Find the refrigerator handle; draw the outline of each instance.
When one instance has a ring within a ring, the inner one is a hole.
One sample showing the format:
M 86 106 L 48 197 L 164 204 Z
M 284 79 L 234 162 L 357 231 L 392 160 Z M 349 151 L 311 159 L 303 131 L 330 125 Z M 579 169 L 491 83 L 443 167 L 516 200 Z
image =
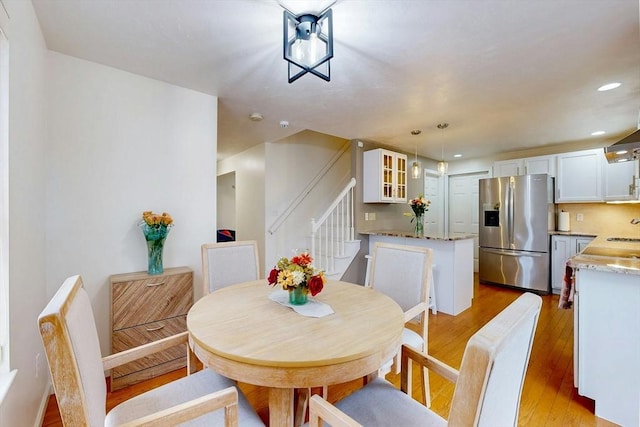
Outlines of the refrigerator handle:
M 514 238 L 514 226 L 515 228 L 514 219 L 514 189 L 515 183 L 513 177 L 510 177 L 510 180 L 507 192 L 508 192 L 507 197 L 508 198 L 507 215 L 508 239 L 509 249 L 513 249 L 515 245 Z

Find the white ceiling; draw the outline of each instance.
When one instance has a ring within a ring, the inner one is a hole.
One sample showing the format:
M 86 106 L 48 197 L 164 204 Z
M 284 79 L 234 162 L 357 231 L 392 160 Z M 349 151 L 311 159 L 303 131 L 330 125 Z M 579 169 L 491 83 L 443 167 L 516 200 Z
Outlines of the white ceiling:
M 287 83 L 287 64 L 282 58 L 283 8 L 274 0 L 32 0 L 49 49 L 189 88 L 219 97 L 218 156 L 219 160 L 266 141 L 273 141 L 306 129 L 346 138 L 373 140 L 412 154 L 418 145 L 419 154 L 436 159 L 460 153 L 469 158 L 550 145 L 583 142 L 596 139 L 605 146 L 636 130 L 640 117 L 640 51 L 639 0 L 339 0 L 333 6 L 335 48 L 330 83 L 308 74 L 292 84 Z M 283 1 L 286 7 L 297 13 L 321 11 L 333 1 Z M 607 92 L 595 91 L 600 85 L 614 81 L 622 83 L 620 88 Z M 248 116 L 256 111 L 265 116 L 263 122 L 251 122 Z M 449 129 L 440 132 L 435 125 L 448 121 Z M 603 137 L 590 136 L 596 129 L 608 132 Z M 409 134 L 414 128 L 423 130 L 419 137 Z M 278 125 L 284 119 L 291 123 L 285 130 Z

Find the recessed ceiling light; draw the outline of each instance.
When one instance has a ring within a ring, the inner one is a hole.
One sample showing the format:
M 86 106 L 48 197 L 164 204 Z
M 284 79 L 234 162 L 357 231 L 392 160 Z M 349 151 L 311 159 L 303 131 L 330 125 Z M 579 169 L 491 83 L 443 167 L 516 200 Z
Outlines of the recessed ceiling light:
M 621 83 L 615 82 L 607 84 L 606 84 L 602 86 L 597 89 L 599 91 L 606 91 L 611 90 L 617 88 L 621 85 Z
M 461 158 L 462 156 L 462 154 L 454 154 L 453 157 L 456 158 Z
M 595 131 L 590 134 L 593 136 L 597 136 L 605 134 L 605 131 Z
M 411 131 L 411 135 L 415 135 L 413 136 L 421 134 L 421 130 L 417 129 Z
M 256 113 L 252 113 L 249 117 L 251 121 L 255 121 L 257 122 L 263 120 L 263 115 L 257 112 Z

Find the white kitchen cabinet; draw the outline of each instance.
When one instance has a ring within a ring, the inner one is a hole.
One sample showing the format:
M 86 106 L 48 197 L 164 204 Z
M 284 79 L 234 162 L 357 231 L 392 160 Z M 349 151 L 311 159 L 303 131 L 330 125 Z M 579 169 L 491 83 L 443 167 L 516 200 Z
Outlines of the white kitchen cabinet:
M 384 149 L 376 149 L 363 152 L 363 203 L 407 203 L 407 156 L 403 154 L 398 153 Z
M 608 201 L 614 201 L 633 200 L 637 199 L 636 193 L 635 183 L 638 176 L 638 160 L 614 163 L 606 163 L 604 168 L 605 172 L 604 176 L 605 190 L 604 199 Z
M 493 167 L 493 177 L 516 176 L 521 175 L 521 171 L 524 172 L 524 163 L 523 159 L 512 159 L 514 160 L 495 161 Z
M 577 298 L 574 308 L 577 320 L 574 326 L 574 333 L 577 364 L 574 368 L 577 378 L 578 394 L 595 400 L 595 415 L 622 426 L 640 426 L 640 363 L 640 335 L 637 331 L 640 320 L 640 289 L 638 285 L 639 275 L 588 268 L 576 268 L 575 289 Z
M 551 283 L 552 293 L 559 295 L 563 285 L 567 259 L 580 252 L 592 241 L 594 237 L 584 236 L 552 235 L 551 240 Z
M 517 159 L 498 161 L 494 162 L 493 169 L 493 177 L 524 175 L 531 174 L 540 174 L 545 173 L 552 177 L 555 177 L 556 167 L 556 160 L 554 155 L 550 155 L 548 156 L 540 156 Z
M 570 240 L 570 236 L 553 235 L 551 239 L 551 286 L 553 294 L 559 294 L 562 288 L 566 264 L 567 260 L 572 254 L 570 249 L 571 245 Z
M 524 161 L 524 174 L 541 174 L 545 173 L 552 177 L 556 176 L 556 155 L 550 155 L 548 156 L 543 156 L 531 157 L 523 159 Z
M 561 154 L 556 155 L 557 161 L 556 194 L 556 203 L 602 202 L 604 200 L 603 191 L 603 173 L 605 158 L 602 149 L 595 149 Z

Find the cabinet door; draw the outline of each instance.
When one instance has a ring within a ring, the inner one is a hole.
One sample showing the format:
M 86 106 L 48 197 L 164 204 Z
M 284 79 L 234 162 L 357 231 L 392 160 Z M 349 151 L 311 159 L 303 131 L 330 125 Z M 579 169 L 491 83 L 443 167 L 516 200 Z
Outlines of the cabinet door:
M 394 197 L 395 166 L 395 157 L 392 152 L 381 151 L 382 161 L 382 180 L 381 184 L 382 190 L 381 200 L 386 201 L 392 201 Z
M 500 161 L 494 162 L 493 171 L 493 177 L 516 176 L 524 174 L 524 164 L 522 159 L 515 159 L 511 160 Z
M 407 202 L 407 157 L 406 155 L 395 153 L 395 191 L 394 198 L 396 202 Z
M 594 238 L 584 237 L 575 237 L 574 240 L 575 240 L 575 244 L 573 246 L 573 251 L 572 255 L 582 252 L 582 251 L 593 239 Z
M 552 177 L 556 176 L 556 156 L 539 156 L 537 157 L 524 158 L 524 174 L 547 174 Z
M 555 294 L 560 294 L 560 290 L 562 289 L 567 259 L 572 255 L 571 250 L 570 236 L 563 236 L 553 235 L 551 241 L 551 251 L 552 261 L 551 274 L 551 282 L 552 292 Z
M 605 159 L 602 149 L 595 149 L 557 155 L 556 203 L 598 202 L 603 200 L 603 182 L 602 178 Z
M 638 175 L 638 161 L 627 161 L 629 162 L 609 163 L 605 164 L 605 200 L 632 200 L 636 199 L 634 186 L 635 180 Z
M 407 201 L 407 156 L 402 154 L 383 149 L 376 149 L 363 152 L 363 203 L 398 203 Z

